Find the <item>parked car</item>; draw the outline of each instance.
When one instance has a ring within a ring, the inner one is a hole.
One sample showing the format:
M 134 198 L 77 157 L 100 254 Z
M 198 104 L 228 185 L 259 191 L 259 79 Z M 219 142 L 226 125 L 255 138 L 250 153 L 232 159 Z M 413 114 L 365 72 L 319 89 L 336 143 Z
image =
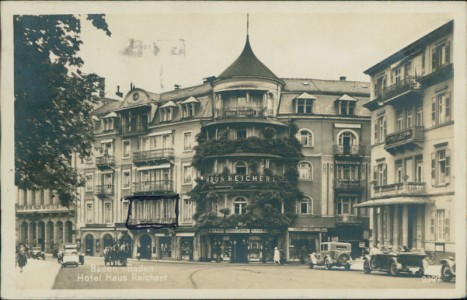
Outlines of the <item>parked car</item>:
M 398 251 L 388 250 L 371 255 L 366 255 L 364 258 L 364 272 L 368 274 L 374 271 L 379 271 L 388 272 L 389 275 L 396 276 L 400 272 L 406 272 L 410 274 L 414 274 L 422 277 L 428 264 L 426 259 L 427 255 L 425 252 Z
M 75 250 L 69 249 L 65 249 L 63 252 L 63 256 L 61 261 L 62 267 L 68 266 L 69 265 L 73 265 L 77 267 L 80 264 L 78 252 Z
M 64 250 L 76 250 L 79 258 L 79 262 L 82 266 L 84 263 L 84 256 L 79 250 L 79 248 L 77 244 L 67 244 L 64 246 Z
M 34 259 L 41 259 L 45 260 L 45 255 L 44 251 L 42 251 L 41 247 L 33 247 L 30 253 L 30 257 Z
M 328 270 L 334 267 L 344 267 L 346 271 L 350 269 L 352 263 L 351 252 L 351 243 L 333 242 L 326 242 L 321 244 L 320 252 L 310 254 L 308 264 L 309 268 L 313 268 L 315 266 L 325 266 Z
M 442 266 L 441 271 L 441 279 L 446 282 L 449 282 L 454 279 L 455 281 L 456 273 L 456 266 L 455 261 L 453 257 L 449 257 L 445 259 L 442 259 L 440 262 Z

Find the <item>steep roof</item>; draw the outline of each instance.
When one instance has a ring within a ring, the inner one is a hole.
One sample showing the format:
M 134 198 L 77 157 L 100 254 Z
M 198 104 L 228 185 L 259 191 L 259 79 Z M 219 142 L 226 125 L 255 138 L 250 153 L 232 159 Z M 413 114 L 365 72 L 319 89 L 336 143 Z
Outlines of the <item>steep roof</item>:
M 250 45 L 248 34 L 247 36 L 246 42 L 242 52 L 238 58 L 226 69 L 218 76 L 219 79 L 223 79 L 235 77 L 257 77 L 270 78 L 278 80 L 277 76 L 256 57 Z
M 339 94 L 358 95 L 365 96 L 369 97 L 370 91 L 370 83 L 368 82 L 353 81 L 341 80 L 327 80 L 304 78 L 280 78 L 285 84 L 282 92 L 307 92 L 313 94 L 313 93 L 317 94 L 321 93 L 332 94 Z

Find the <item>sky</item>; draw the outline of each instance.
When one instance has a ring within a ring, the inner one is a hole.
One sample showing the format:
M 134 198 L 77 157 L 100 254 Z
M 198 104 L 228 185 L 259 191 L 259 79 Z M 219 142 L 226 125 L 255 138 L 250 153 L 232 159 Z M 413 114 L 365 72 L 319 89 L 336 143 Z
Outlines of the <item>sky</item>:
M 92 27 L 89 22 L 83 22 L 81 55 L 85 62 L 84 70 L 89 73 L 94 72 L 106 78 L 106 96 L 114 99 L 118 84 L 124 93 L 128 92 L 132 82 L 137 87 L 156 93 L 173 90 L 175 84 L 185 87 L 201 84 L 204 77 L 217 76 L 239 56 L 244 46 L 247 32 L 247 16 L 246 12 L 224 13 L 175 13 L 107 13 L 106 19 L 113 36 L 109 38 L 101 31 Z M 341 75 L 352 81 L 370 81 L 369 77 L 363 73 L 368 68 L 451 19 L 448 14 L 434 13 L 348 13 L 278 12 L 266 13 L 255 11 L 249 14 L 249 34 L 252 48 L 257 57 L 280 78 L 306 78 L 338 80 Z

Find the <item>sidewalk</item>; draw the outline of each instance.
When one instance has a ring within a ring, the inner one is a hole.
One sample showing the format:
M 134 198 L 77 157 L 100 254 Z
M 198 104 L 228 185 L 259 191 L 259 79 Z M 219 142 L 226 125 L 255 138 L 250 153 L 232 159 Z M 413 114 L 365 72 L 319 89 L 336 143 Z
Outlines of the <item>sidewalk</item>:
M 16 284 L 17 289 L 52 289 L 56 277 L 61 267 L 56 260 L 42 260 L 28 259 L 27 265 L 23 268 L 23 272 L 20 272 L 20 267 L 15 267 L 15 274 L 17 279 Z

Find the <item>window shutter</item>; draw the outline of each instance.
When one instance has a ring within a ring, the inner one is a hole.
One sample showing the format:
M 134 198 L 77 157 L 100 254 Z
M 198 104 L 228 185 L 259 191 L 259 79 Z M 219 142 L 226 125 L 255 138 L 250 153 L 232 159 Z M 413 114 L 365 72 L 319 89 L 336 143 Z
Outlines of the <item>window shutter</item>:
M 378 141 L 378 123 L 377 121 L 374 125 L 374 143 L 377 143 Z
M 451 94 L 450 92 L 446 94 L 445 101 L 445 120 L 447 121 L 451 120 Z
M 382 140 L 383 142 L 387 134 L 387 126 L 386 117 L 383 117 L 383 133 Z
M 382 185 L 386 185 L 387 183 L 387 164 L 385 164 L 387 163 L 383 164 L 383 180 Z
M 450 62 L 450 42 L 448 42 L 446 43 L 445 52 L 445 64 L 451 63 Z
M 444 239 L 445 241 L 449 241 L 450 239 L 450 210 L 445 210 L 444 227 Z
M 431 182 L 432 186 L 435 186 L 436 182 L 436 153 L 432 153 L 431 156 Z
M 432 70 L 435 70 L 437 63 L 436 54 L 435 50 L 437 49 L 432 49 Z
M 445 152 L 445 173 L 446 177 L 445 180 L 448 184 L 450 181 L 451 172 L 450 167 L 450 150 L 446 149 Z
M 433 208 L 431 211 L 431 219 L 430 228 L 431 236 L 431 240 L 436 240 L 435 229 L 436 216 L 436 212 Z
M 432 124 L 433 126 L 436 125 L 436 97 L 433 97 L 432 100 Z

